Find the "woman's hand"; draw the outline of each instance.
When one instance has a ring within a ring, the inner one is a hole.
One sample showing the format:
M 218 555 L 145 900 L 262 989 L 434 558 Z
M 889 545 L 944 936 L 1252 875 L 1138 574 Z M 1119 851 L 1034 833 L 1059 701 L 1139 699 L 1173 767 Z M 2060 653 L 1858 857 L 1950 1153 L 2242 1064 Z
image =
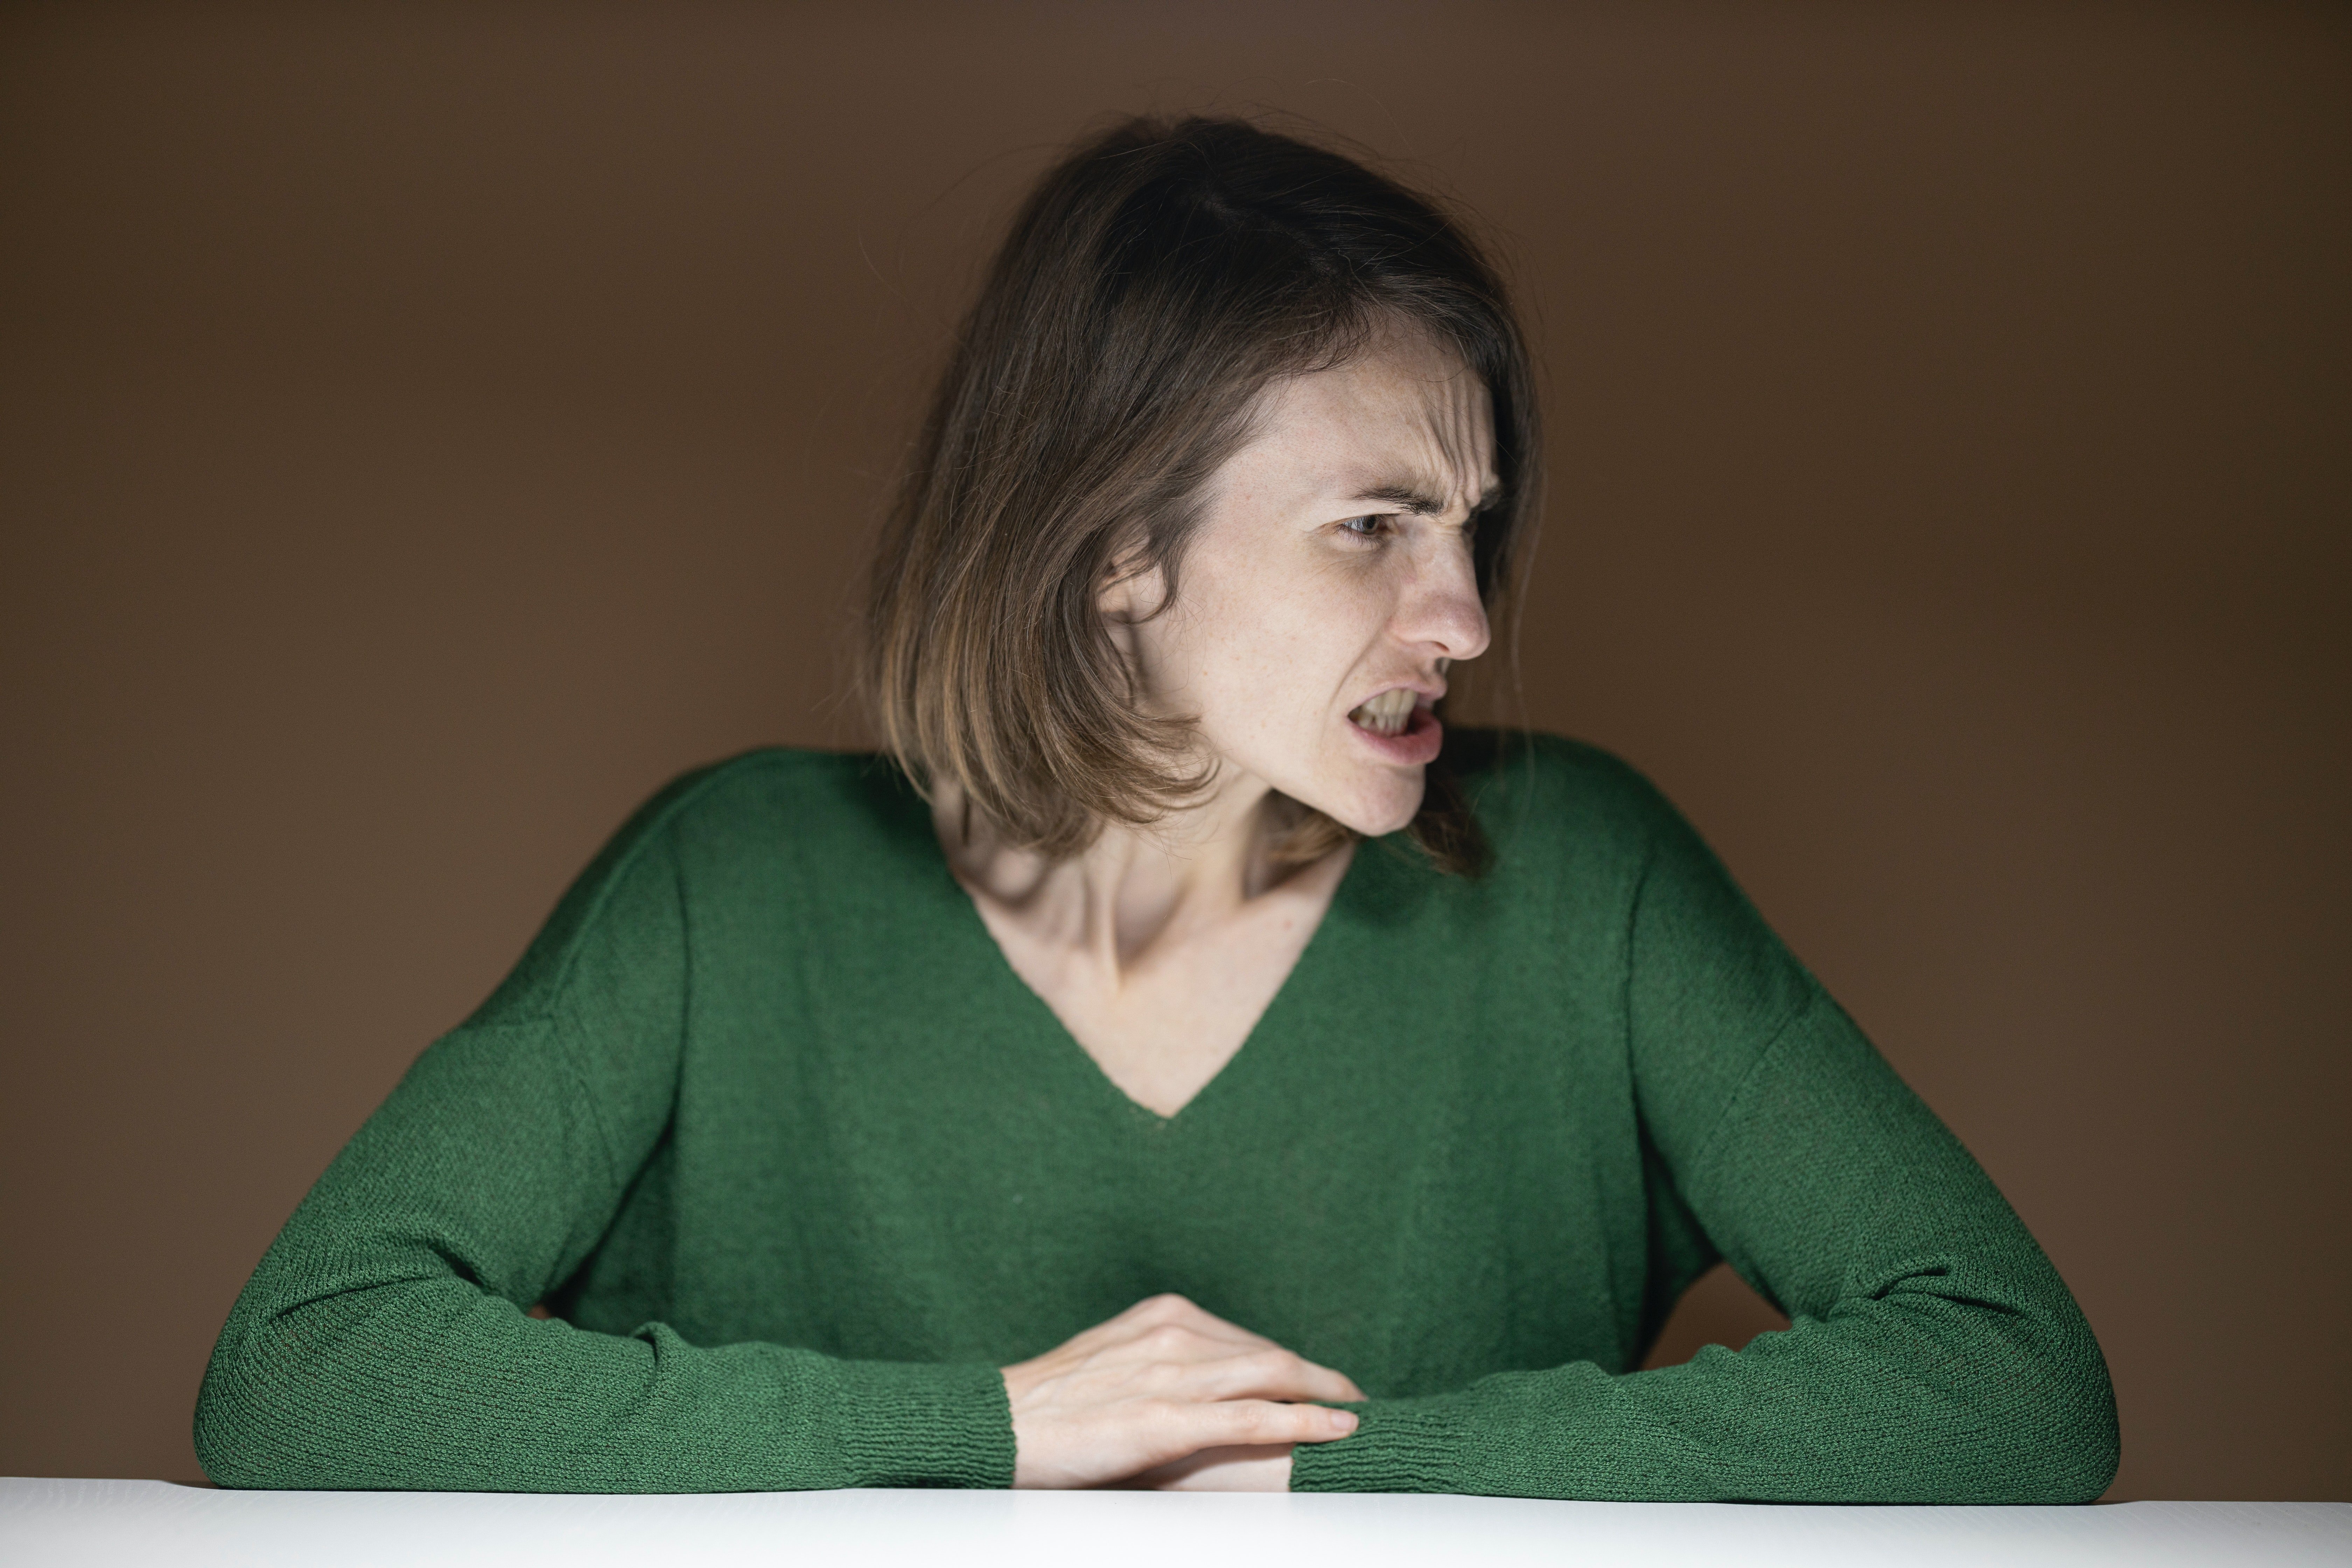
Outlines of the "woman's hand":
M 1182 1459 L 1148 1470 L 1118 1484 L 1121 1489 L 1248 1491 L 1288 1491 L 1294 1444 L 1268 1447 L 1233 1447 L 1203 1449 Z
M 1003 1368 L 1016 1443 L 1015 1488 L 1083 1488 L 1129 1481 L 1158 1487 L 1271 1489 L 1287 1483 L 1290 1445 L 1344 1437 L 1356 1428 L 1357 1416 L 1303 1401 L 1358 1402 L 1366 1396 L 1350 1380 L 1202 1310 L 1179 1295 L 1152 1297 L 1029 1362 Z

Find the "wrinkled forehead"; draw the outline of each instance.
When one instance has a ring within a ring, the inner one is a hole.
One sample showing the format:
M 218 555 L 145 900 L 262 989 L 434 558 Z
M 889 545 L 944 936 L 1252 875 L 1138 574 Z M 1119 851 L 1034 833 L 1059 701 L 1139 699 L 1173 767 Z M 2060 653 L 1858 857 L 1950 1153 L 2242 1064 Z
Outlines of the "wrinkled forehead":
M 1459 516 L 1476 510 L 1496 486 L 1491 399 L 1484 381 L 1455 352 L 1422 333 L 1389 332 L 1341 365 L 1279 379 L 1262 393 L 1250 439 L 1236 458 L 1268 480 L 1273 465 L 1294 465 L 1285 489 L 1297 488 L 1336 496 L 1387 496 L 1419 510 Z

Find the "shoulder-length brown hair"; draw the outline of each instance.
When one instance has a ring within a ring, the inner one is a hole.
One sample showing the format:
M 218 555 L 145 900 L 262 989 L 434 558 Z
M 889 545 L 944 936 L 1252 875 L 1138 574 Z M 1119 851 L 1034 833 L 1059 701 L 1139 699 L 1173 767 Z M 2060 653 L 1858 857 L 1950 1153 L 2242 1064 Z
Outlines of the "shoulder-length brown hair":
M 1020 211 L 955 343 L 871 566 L 863 688 L 884 743 L 921 788 L 950 781 L 1011 840 L 1057 858 L 1083 849 L 1108 822 L 1146 825 L 1185 803 L 1208 779 L 1186 721 L 1147 716 L 1097 604 L 1112 570 L 1162 569 L 1171 602 L 1204 484 L 1244 437 L 1252 403 L 1273 378 L 1342 364 L 1384 326 L 1417 326 L 1457 352 L 1491 394 L 1499 493 L 1482 513 L 1474 545 L 1479 592 L 1492 608 L 1533 510 L 1540 461 L 1527 349 L 1499 279 L 1463 228 L 1432 202 L 1344 156 L 1234 119 L 1130 120 L 1081 144 L 1045 175 Z M 1475 872 L 1486 858 L 1486 840 L 1440 757 L 1411 833 L 1444 869 Z M 1337 823 L 1302 807 L 1286 838 L 1286 858 L 1309 858 L 1346 838 Z

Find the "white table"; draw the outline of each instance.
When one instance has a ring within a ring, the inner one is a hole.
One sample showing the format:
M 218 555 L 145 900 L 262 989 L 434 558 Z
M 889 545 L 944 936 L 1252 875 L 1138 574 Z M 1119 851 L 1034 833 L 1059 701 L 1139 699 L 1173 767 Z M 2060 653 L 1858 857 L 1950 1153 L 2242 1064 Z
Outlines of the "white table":
M 917 1564 L 1225 1568 L 1236 1563 L 1354 1568 L 1393 1563 L 1735 1565 L 1738 1568 L 1937 1568 L 1943 1565 L 2211 1564 L 2352 1564 L 2352 1504 L 2147 1502 L 2089 1508 L 1876 1508 L 1562 1502 L 1454 1497 L 847 1490 L 828 1492 L 630 1497 L 436 1493 L 231 1492 L 138 1480 L 0 1479 L 0 1566 L 14 1568 L 236 1565 L 240 1568 L 502 1564 L 667 1568 L 671 1564 Z

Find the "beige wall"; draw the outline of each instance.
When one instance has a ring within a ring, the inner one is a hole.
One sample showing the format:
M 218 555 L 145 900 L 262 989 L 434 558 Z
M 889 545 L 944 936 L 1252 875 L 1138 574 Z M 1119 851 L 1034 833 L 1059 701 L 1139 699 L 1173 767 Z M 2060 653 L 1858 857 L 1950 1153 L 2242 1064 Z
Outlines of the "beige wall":
M 2352 1353 L 2347 1344 L 2347 554 L 2352 28 L 2341 8 L 1170 4 L 1108 6 L 15 7 L 0 28 L 0 1473 L 194 1476 L 186 1417 L 213 1332 L 285 1212 L 423 1044 L 487 991 L 599 838 L 669 773 L 758 742 L 854 742 L 856 721 L 834 704 L 849 583 L 907 413 L 995 217 L 1055 144 L 1103 110 L 1276 107 L 1353 135 L 1473 207 L 1504 236 L 1545 360 L 1556 481 L 1522 644 L 1524 715 L 1620 749 L 1678 797 L 1769 914 L 1991 1170 L 2074 1285 L 2114 1363 L 2126 1431 L 2120 1496 L 2352 1498 Z M 1738 1336 L 1759 1320 L 1734 1280 L 1676 1334 Z

